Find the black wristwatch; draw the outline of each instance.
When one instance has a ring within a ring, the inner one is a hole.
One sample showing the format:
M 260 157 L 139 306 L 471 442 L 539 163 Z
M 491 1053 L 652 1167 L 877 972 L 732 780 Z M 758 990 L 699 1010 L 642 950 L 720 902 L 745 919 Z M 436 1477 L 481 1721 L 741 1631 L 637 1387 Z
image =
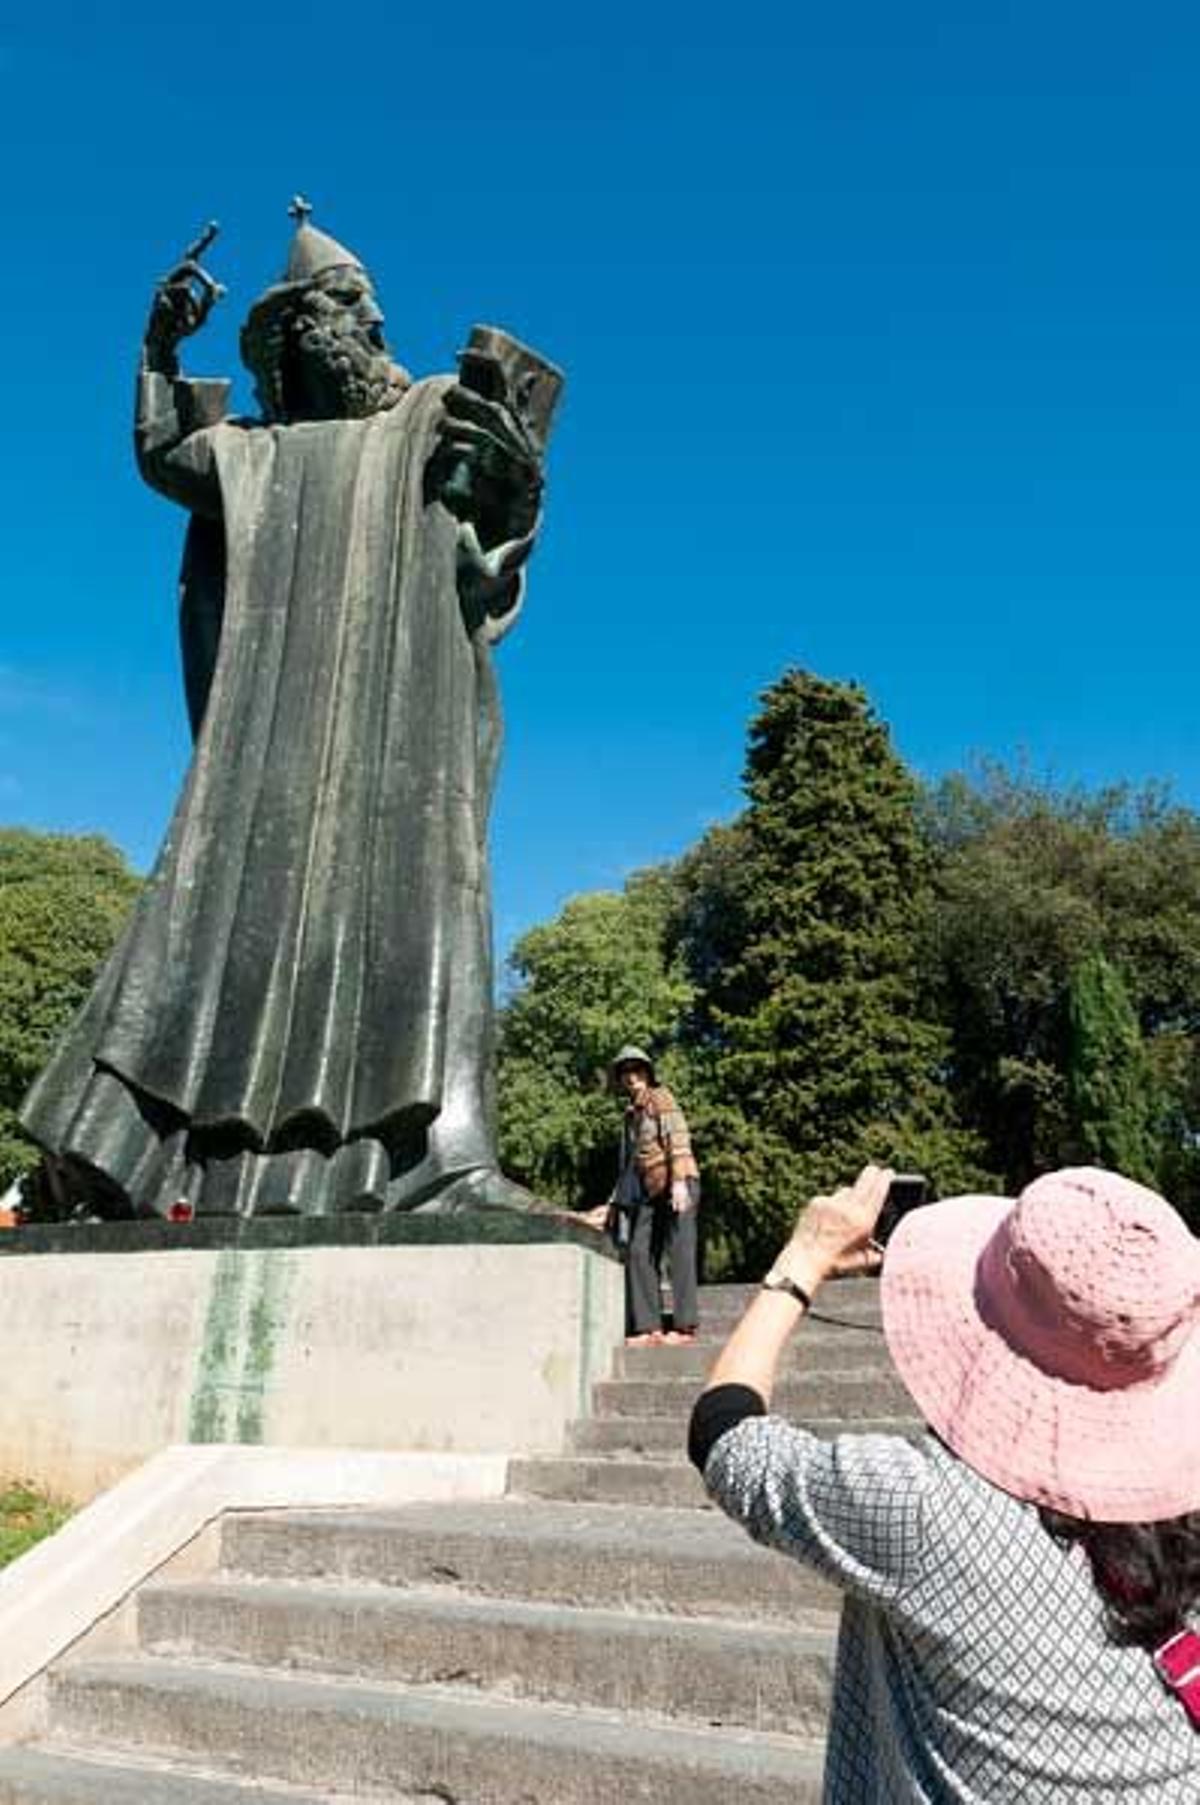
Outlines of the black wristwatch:
M 812 1300 L 809 1294 L 789 1277 L 770 1272 L 761 1283 L 761 1288 L 768 1291 L 781 1292 L 790 1296 L 806 1311 L 812 1308 Z

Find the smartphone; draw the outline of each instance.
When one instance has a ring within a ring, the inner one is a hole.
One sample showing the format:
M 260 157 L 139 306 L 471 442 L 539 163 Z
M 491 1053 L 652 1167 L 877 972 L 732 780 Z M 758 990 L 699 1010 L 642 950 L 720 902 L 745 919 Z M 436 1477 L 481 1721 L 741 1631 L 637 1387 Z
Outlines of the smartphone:
M 879 1246 L 885 1247 L 896 1226 L 908 1212 L 930 1201 L 931 1189 L 929 1181 L 925 1175 L 918 1173 L 898 1173 L 893 1176 L 886 1201 L 877 1222 L 873 1238 Z

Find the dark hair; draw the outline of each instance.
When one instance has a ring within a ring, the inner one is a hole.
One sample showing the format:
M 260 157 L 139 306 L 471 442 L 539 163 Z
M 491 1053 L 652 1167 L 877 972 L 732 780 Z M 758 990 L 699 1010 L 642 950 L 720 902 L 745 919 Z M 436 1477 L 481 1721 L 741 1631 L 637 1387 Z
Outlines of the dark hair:
M 1088 1558 L 1094 1581 L 1104 1604 L 1108 1634 L 1115 1643 L 1152 1649 L 1185 1626 L 1186 1620 L 1200 1602 L 1200 1511 L 1162 1522 L 1147 1524 L 1112 1524 L 1076 1519 L 1043 1507 L 1039 1513 L 1044 1527 L 1060 1544 L 1081 1546 Z
M 287 417 L 284 372 L 285 357 L 293 325 L 302 311 L 305 291 L 290 285 L 256 303 L 239 334 L 242 360 L 254 378 L 256 396 L 266 421 L 284 421 Z

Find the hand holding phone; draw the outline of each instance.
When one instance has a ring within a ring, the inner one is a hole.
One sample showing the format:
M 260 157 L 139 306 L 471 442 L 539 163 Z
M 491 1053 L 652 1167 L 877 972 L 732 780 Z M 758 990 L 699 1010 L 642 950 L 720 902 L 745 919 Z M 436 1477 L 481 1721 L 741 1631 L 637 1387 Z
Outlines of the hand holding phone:
M 919 1173 L 897 1173 L 892 1177 L 886 1201 L 877 1222 L 873 1238 L 878 1247 L 885 1248 L 897 1225 L 909 1211 L 922 1206 L 931 1200 L 931 1187 L 927 1176 Z

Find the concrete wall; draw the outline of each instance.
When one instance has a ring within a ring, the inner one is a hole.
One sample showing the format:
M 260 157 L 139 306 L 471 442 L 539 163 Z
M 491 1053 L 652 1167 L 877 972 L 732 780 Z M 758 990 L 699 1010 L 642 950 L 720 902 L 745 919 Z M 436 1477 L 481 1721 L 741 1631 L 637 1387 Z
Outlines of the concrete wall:
M 458 1245 L 17 1255 L 0 1262 L 4 1368 L 0 1391 L 0 1473 L 29 1478 L 71 1500 L 88 1500 L 172 1442 L 491 1453 L 557 1451 L 567 1422 L 589 1409 L 591 1383 L 606 1373 L 623 1328 L 622 1273 L 613 1262 L 572 1243 Z

